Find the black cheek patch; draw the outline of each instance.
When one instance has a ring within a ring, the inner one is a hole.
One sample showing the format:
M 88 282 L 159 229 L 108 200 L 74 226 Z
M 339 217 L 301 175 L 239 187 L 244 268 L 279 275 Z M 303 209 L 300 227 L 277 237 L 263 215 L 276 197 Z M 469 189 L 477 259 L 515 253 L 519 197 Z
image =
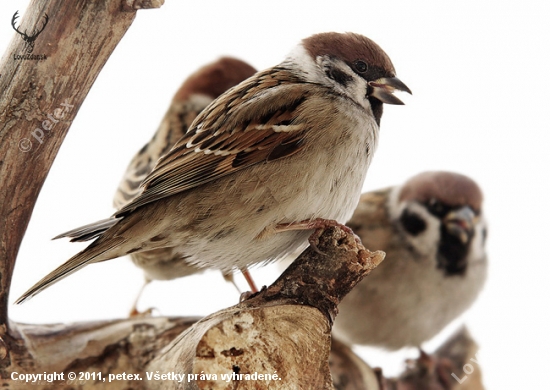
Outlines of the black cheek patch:
M 343 87 L 347 87 L 347 86 L 353 79 L 351 76 L 335 68 L 330 68 L 332 69 L 327 69 L 326 73 L 328 77 L 332 79 L 343 86 Z
M 416 214 L 406 210 L 401 214 L 400 221 L 405 230 L 414 236 L 418 235 L 426 229 L 426 222 L 422 219 Z

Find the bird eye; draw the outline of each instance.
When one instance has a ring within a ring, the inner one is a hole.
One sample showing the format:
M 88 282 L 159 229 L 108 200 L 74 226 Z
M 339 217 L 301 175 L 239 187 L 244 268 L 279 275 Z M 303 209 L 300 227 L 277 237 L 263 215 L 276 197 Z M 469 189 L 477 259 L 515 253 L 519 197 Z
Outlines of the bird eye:
M 402 214 L 400 218 L 401 223 L 406 231 L 415 236 L 419 234 L 426 229 L 426 222 L 418 215 L 407 210 L 405 210 Z
M 436 216 L 442 217 L 445 213 L 446 211 L 444 206 L 441 202 L 434 198 L 432 198 L 428 201 L 427 206 L 427 208 L 430 213 Z
M 354 62 L 354 66 L 357 71 L 357 72 L 362 73 L 366 72 L 368 68 L 367 64 L 363 61 L 359 60 Z

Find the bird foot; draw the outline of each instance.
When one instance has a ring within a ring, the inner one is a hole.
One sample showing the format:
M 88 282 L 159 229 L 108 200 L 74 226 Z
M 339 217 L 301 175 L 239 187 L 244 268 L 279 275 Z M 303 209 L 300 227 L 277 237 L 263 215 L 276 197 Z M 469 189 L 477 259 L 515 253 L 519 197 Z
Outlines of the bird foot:
M 417 380 L 421 380 L 422 386 L 421 388 L 427 388 L 441 390 L 451 390 L 454 386 L 451 380 L 451 373 L 455 368 L 452 362 L 447 358 L 429 354 L 419 348 L 420 356 L 415 360 L 407 360 L 407 365 L 409 373 L 416 373 L 411 377 L 416 377 Z
M 143 318 L 152 317 L 154 310 L 159 311 L 157 308 L 153 307 L 149 308 L 144 311 L 140 311 L 135 307 L 133 307 L 130 312 L 129 314 L 129 318 Z

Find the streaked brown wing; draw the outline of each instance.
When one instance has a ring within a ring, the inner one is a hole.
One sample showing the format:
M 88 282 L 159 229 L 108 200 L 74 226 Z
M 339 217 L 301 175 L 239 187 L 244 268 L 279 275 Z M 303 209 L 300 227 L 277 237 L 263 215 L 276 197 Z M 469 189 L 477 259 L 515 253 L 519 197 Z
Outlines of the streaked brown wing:
M 143 182 L 143 192 L 135 199 L 119 211 L 115 216 L 121 216 L 127 212 L 141 206 L 212 181 L 259 163 L 271 161 L 292 155 L 300 150 L 304 145 L 303 138 L 307 128 L 305 123 L 300 123 L 300 113 L 304 103 L 313 88 L 290 74 L 285 70 L 276 68 L 259 73 L 254 77 L 223 94 L 199 115 L 185 136 L 180 139 L 169 152 L 160 159 L 154 169 Z
M 120 183 L 114 198 L 114 205 L 116 209 L 120 209 L 141 194 L 142 190 L 141 184 L 153 169 L 160 156 L 168 152 L 175 144 L 187 131 L 190 127 L 193 121 L 207 104 L 201 106 L 197 104 L 191 105 L 187 102 L 177 102 L 172 102 L 172 103 L 156 132 L 154 136 L 133 158 L 129 164 L 123 178 Z

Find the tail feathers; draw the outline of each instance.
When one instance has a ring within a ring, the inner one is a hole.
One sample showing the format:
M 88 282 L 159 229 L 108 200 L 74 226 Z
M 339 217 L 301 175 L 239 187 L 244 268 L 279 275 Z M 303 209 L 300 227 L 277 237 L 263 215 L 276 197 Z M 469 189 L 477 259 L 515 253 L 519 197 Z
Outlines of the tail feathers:
M 117 223 L 121 219 L 119 218 L 110 217 L 110 218 L 102 220 L 82 226 L 78 228 L 68 231 L 57 236 L 52 239 L 57 239 L 66 237 L 71 239 L 70 242 L 82 242 L 90 240 L 98 237 L 108 229 Z
M 20 304 L 26 301 L 60 280 L 84 267 L 89 264 L 111 259 L 120 256 L 119 251 L 111 251 L 125 242 L 124 238 L 121 237 L 117 239 L 111 239 L 106 242 L 100 243 L 101 239 L 92 243 L 88 247 L 71 258 L 63 264 L 43 278 L 23 294 L 15 303 Z

